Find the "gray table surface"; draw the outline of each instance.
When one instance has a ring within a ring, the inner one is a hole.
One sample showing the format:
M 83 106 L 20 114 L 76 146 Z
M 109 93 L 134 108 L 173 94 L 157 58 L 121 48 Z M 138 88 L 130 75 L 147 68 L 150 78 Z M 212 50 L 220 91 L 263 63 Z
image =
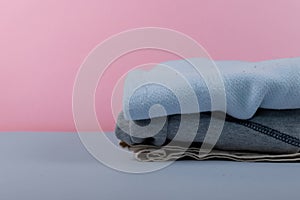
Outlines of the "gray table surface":
M 162 199 L 231 199 L 273 199 L 299 199 L 300 183 L 300 163 L 243 163 L 227 161 L 179 161 L 164 169 L 149 174 L 129 174 L 116 171 L 104 166 L 89 154 L 81 143 L 77 134 L 73 133 L 44 133 L 15 132 L 11 133 L 0 133 L 0 200 L 69 200 L 137 199 L 149 200 Z

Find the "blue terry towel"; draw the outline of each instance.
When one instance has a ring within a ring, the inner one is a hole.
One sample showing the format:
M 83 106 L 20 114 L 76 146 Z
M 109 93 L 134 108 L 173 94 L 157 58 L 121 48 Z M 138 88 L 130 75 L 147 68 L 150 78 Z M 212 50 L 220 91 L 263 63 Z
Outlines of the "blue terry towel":
M 281 59 L 256 62 L 232 61 L 216 61 L 215 63 L 219 70 L 224 83 L 226 98 L 227 113 L 232 116 L 239 119 L 249 119 L 254 115 L 258 108 L 275 109 L 295 109 L 300 108 L 300 58 L 287 58 Z M 123 102 L 123 107 L 124 115 L 127 120 L 134 120 L 147 119 L 151 117 L 159 117 L 167 115 L 194 113 L 212 111 L 217 111 L 211 109 L 211 100 L 209 91 L 203 78 L 192 66 L 187 60 L 179 60 L 162 63 L 168 66 L 187 80 L 190 86 L 181 82 L 175 83 L 176 97 L 173 90 L 155 82 L 151 82 L 150 77 L 157 76 L 172 80 L 171 75 L 165 70 L 166 66 L 158 66 L 148 71 L 144 70 L 134 70 L 128 73 L 125 83 Z M 195 109 L 195 105 L 191 103 L 191 97 L 188 91 L 191 86 L 196 95 L 199 106 Z M 164 106 L 165 112 L 153 112 L 149 117 L 149 109 L 156 104 Z M 203 64 L 205 60 L 204 58 L 193 58 L 188 60 L 194 64 L 196 63 Z M 181 104 L 179 104 L 178 96 L 182 99 Z M 180 106 L 187 107 L 183 112 Z

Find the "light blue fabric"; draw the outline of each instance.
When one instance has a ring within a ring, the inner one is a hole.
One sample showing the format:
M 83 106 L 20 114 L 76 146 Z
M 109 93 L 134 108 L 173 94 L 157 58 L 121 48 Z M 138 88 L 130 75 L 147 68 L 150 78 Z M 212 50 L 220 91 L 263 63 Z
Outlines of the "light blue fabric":
M 281 59 L 256 62 L 232 61 L 217 61 L 215 62 L 220 72 L 224 82 L 227 104 L 227 113 L 235 118 L 244 119 L 248 119 L 252 117 L 259 107 L 269 109 L 293 109 L 300 108 L 300 58 L 287 58 Z M 189 83 L 195 92 L 199 105 L 199 109 L 194 109 L 195 105 L 191 103 L 191 97 L 188 91 L 188 86 L 184 84 L 178 83 L 176 87 L 177 92 L 183 100 L 184 105 L 191 108 L 184 111 L 181 110 L 178 99 L 171 90 L 157 83 L 148 83 L 147 77 L 156 73 L 162 76 L 166 79 L 172 78 L 164 72 L 162 65 L 148 71 L 142 70 L 134 70 L 128 74 L 125 83 L 123 103 L 123 109 L 126 120 L 134 120 L 145 119 L 149 118 L 149 110 L 153 105 L 158 104 L 162 105 L 165 109 L 166 113 L 155 112 L 150 117 L 157 117 L 167 115 L 193 113 L 211 111 L 211 102 L 210 95 L 204 80 L 197 72 L 187 60 L 178 60 L 164 63 L 187 79 Z M 133 82 L 146 83 L 136 89 L 133 94 L 129 94 L 129 90 L 136 86 Z M 196 63 L 203 64 L 203 58 L 188 59 L 194 64 Z

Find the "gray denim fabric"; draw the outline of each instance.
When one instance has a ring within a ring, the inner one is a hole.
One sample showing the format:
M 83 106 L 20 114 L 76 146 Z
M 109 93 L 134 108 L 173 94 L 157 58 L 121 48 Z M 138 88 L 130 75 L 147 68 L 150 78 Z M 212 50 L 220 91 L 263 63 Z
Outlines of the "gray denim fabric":
M 290 110 L 275 110 L 259 109 L 253 118 L 249 120 L 240 120 L 227 116 L 222 133 L 217 143 L 214 148 L 219 150 L 230 151 L 246 151 L 266 153 L 273 153 L 277 154 L 286 153 L 295 153 L 299 152 L 300 143 L 299 139 L 300 133 L 300 109 Z M 127 121 L 121 112 L 118 118 L 115 133 L 120 140 L 130 145 L 146 145 L 163 146 L 169 141 L 173 139 L 177 132 L 181 119 L 181 115 L 172 115 L 167 117 L 167 121 L 162 128 L 156 135 L 152 136 L 151 129 L 146 132 L 143 132 L 135 126 L 137 124 L 143 126 L 147 125 L 151 120 Z M 210 113 L 201 113 L 200 118 L 199 127 L 194 142 L 199 145 L 203 142 L 206 133 L 210 122 Z M 199 116 L 199 114 L 187 114 L 192 119 Z M 187 138 L 190 131 L 189 126 L 186 127 Z M 185 136 L 181 137 L 179 142 L 185 142 Z M 192 127 L 195 120 L 188 121 Z M 142 136 L 145 138 L 134 137 L 131 135 Z M 159 122 L 160 118 L 156 118 L 154 122 Z M 152 123 L 152 128 L 155 129 L 155 123 Z M 146 136 L 150 134 L 150 138 Z

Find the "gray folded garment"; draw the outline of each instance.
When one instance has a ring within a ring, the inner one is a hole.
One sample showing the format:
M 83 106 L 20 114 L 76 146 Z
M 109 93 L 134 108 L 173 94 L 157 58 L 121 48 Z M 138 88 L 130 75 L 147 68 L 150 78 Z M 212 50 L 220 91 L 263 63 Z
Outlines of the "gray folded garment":
M 216 150 L 242 152 L 251 152 L 273 154 L 291 154 L 299 152 L 300 144 L 299 135 L 300 137 L 300 109 L 290 110 L 275 110 L 259 109 L 253 118 L 249 120 L 241 120 L 226 116 L 224 127 L 220 137 L 214 148 Z M 156 123 L 159 127 L 163 118 L 155 118 L 151 123 L 151 128 L 146 132 L 141 131 L 136 125 L 145 126 L 149 124 L 151 120 L 126 121 L 122 112 L 121 112 L 118 118 L 115 133 L 117 138 L 131 146 L 136 146 L 141 145 L 161 147 L 164 146 L 176 136 L 182 115 L 175 115 L 167 116 L 167 119 L 158 133 L 154 135 L 151 133 L 151 129 L 156 130 Z M 201 113 L 199 124 L 196 136 L 193 141 L 193 146 L 198 147 L 203 143 L 211 118 L 211 113 Z M 188 140 L 190 131 L 189 126 L 185 126 L 185 130 L 187 134 L 180 137 L 180 142 L 185 142 L 185 139 Z M 188 114 L 184 116 L 192 119 L 196 117 L 199 118 L 199 114 Z M 184 123 L 190 123 L 190 127 L 196 126 L 195 125 L 194 119 Z M 134 137 L 131 135 L 138 136 L 144 137 Z

